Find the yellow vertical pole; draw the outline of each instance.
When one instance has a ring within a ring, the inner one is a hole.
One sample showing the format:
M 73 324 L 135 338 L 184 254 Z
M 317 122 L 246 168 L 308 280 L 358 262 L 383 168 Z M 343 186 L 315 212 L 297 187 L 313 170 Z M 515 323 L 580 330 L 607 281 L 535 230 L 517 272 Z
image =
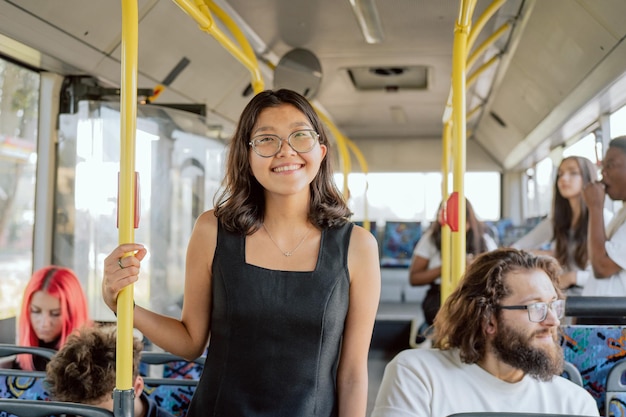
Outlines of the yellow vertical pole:
M 451 231 L 446 221 L 441 228 L 441 290 L 442 304 L 452 291 L 453 285 L 451 278 Z M 451 120 L 444 122 L 442 153 L 442 201 L 445 204 L 449 196 L 449 187 L 448 174 L 450 171 L 451 145 L 452 125 Z M 438 216 L 437 221 L 440 221 Z
M 345 137 L 325 113 L 317 108 L 311 103 L 319 116 L 331 132 L 335 138 L 339 152 L 339 160 L 343 174 L 343 194 L 346 201 L 349 197 L 348 182 L 348 176 L 351 171 L 351 163 L 347 141 Z
M 121 61 L 120 118 L 120 164 L 118 214 L 119 243 L 125 243 L 134 242 L 135 206 L 135 144 L 137 101 L 137 85 L 138 23 L 138 11 L 137 0 L 122 0 L 122 38 Z M 114 416 L 130 416 L 134 415 L 131 398 L 133 394 L 132 368 L 133 362 L 133 310 L 134 288 L 131 284 L 119 293 L 117 304 L 116 389 L 114 396 Z
M 458 217 L 458 231 L 452 233 L 452 259 L 451 278 L 453 283 L 458 283 L 465 269 L 466 257 L 465 258 L 466 248 L 465 234 L 466 228 L 466 209 L 464 189 L 464 177 L 466 166 L 466 69 L 468 39 L 471 21 L 471 15 L 475 5 L 475 0 L 461 0 L 459 17 L 455 25 L 452 72 L 452 87 L 453 155 L 453 191 L 458 194 L 458 207 L 457 211 Z

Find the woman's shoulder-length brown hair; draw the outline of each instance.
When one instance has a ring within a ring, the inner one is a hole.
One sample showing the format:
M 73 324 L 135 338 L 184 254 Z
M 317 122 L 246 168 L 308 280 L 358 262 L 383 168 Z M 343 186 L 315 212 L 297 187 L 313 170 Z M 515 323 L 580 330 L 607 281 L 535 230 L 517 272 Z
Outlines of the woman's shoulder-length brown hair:
M 347 222 L 351 214 L 346 202 L 334 182 L 330 152 L 330 145 L 328 137 L 319 117 L 307 99 L 293 91 L 285 89 L 269 90 L 257 94 L 248 104 L 243 111 L 230 144 L 225 175 L 222 185 L 222 191 L 215 199 L 215 214 L 227 230 L 240 233 L 252 233 L 260 227 L 264 219 L 265 201 L 264 190 L 260 183 L 253 177 L 249 163 L 249 154 L 252 150 L 249 144 L 254 126 L 260 113 L 266 108 L 279 106 L 285 104 L 292 105 L 302 112 L 309 120 L 313 129 L 319 134 L 319 142 L 327 147 L 328 151 L 322 162 L 318 173 L 310 185 L 310 203 L 308 216 L 311 222 L 319 228 L 339 226 Z

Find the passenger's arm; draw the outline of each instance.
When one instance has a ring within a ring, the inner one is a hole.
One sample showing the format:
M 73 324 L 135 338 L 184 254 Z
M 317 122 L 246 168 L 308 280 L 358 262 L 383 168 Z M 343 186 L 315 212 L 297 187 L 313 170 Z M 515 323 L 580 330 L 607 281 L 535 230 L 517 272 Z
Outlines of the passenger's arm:
M 583 188 L 583 197 L 588 207 L 589 212 L 588 235 L 588 253 L 594 274 L 596 278 L 606 278 L 615 274 L 621 270 L 621 267 L 612 260 L 608 255 L 605 246 L 607 240 L 605 232 L 603 206 L 605 195 L 604 185 L 600 183 L 590 183 Z
M 418 255 L 414 255 L 409 270 L 409 282 L 412 286 L 427 285 L 433 282 L 441 276 L 441 266 L 428 269 L 429 260 Z
M 371 233 L 356 225 L 353 229 L 348 252 L 348 264 L 350 279 L 349 308 L 344 329 L 337 379 L 337 385 L 340 417 L 353 416 L 365 417 L 367 405 L 368 385 L 368 355 L 380 294 L 381 281 L 377 242 Z
M 202 214 L 197 220 L 187 249 L 184 300 L 181 320 L 161 315 L 139 306 L 134 307 L 134 326 L 138 329 L 150 340 L 158 346 L 169 352 L 189 360 L 197 358 L 204 352 L 208 342 L 211 307 L 211 269 L 217 236 L 217 221 L 212 211 Z M 107 305 L 116 312 L 117 297 L 121 288 L 137 281 L 141 262 L 147 251 L 139 244 L 122 244 L 105 259 L 103 286 L 103 296 Z M 118 260 L 124 253 L 137 251 L 136 255 L 126 258 L 122 261 L 125 268 L 121 269 L 118 264 Z

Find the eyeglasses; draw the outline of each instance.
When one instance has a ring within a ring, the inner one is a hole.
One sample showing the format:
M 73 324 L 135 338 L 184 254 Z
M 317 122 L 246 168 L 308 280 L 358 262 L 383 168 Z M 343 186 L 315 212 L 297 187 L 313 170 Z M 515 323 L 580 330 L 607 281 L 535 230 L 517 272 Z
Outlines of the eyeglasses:
M 540 302 L 527 305 L 505 306 L 497 306 L 501 309 L 514 310 L 527 310 L 529 319 L 532 322 L 541 322 L 545 320 L 549 309 L 553 311 L 553 312 L 559 320 L 564 317 L 565 309 L 565 300 L 560 299 L 549 302 L 551 303 Z
M 253 137 L 249 144 L 258 155 L 266 158 L 271 157 L 279 153 L 282 145 L 283 139 L 276 135 L 268 134 L 264 134 Z M 319 139 L 319 134 L 313 130 L 308 129 L 304 130 L 298 130 L 293 132 L 288 136 L 287 141 L 291 148 L 298 153 L 306 153 L 312 150 Z

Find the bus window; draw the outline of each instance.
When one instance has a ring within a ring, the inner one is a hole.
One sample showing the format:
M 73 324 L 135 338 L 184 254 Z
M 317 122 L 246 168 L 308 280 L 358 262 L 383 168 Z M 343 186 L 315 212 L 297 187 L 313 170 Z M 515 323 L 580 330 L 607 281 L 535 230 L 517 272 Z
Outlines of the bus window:
M 14 317 L 19 309 L 23 290 L 32 272 L 35 186 L 38 112 L 39 96 L 39 75 L 35 72 L 1 59 L 0 60 L 0 319 Z

